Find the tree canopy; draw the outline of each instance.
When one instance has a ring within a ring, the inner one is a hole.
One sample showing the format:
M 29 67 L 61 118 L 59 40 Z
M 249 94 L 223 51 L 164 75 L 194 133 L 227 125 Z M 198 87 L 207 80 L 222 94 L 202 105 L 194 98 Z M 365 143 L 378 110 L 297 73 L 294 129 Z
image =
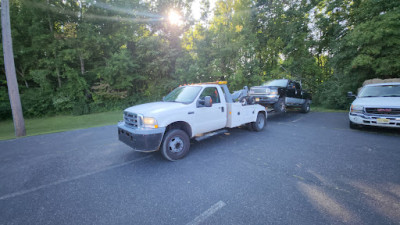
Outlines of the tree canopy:
M 82 114 L 113 109 L 122 109 L 127 106 L 158 99 L 180 84 L 220 80 L 227 80 L 231 89 L 239 89 L 245 86 L 258 85 L 267 80 L 286 77 L 298 80 L 314 94 L 314 102 L 330 107 L 342 108 L 347 107 L 348 101 L 345 97 L 346 91 L 355 91 L 365 79 L 400 77 L 400 2 L 396 0 L 245 0 L 218 0 L 213 8 L 207 0 L 200 0 L 202 15 L 200 20 L 193 19 L 191 9 L 194 0 L 143 1 L 139 0 L 11 0 L 10 15 L 16 68 L 24 114 L 29 117 L 65 113 Z M 10 118 L 11 110 L 9 105 L 3 59 L 1 55 L 0 96 L 0 119 Z M 182 15 L 182 25 L 168 23 L 167 14 L 172 8 Z

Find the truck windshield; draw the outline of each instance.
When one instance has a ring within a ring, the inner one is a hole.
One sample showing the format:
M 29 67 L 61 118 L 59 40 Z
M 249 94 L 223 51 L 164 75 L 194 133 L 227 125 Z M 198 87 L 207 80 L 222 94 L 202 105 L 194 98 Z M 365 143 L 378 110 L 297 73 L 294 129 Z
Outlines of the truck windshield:
M 283 87 L 287 87 L 288 80 L 271 80 L 273 81 L 269 81 L 263 84 L 263 86 L 272 86 Z
M 358 97 L 400 97 L 400 85 L 382 85 L 380 86 L 367 86 L 363 88 L 360 92 Z
M 199 93 L 201 89 L 201 87 L 199 86 L 183 86 L 175 89 L 166 96 L 163 100 L 163 101 L 168 102 L 172 102 L 189 103 L 193 102 L 196 97 Z

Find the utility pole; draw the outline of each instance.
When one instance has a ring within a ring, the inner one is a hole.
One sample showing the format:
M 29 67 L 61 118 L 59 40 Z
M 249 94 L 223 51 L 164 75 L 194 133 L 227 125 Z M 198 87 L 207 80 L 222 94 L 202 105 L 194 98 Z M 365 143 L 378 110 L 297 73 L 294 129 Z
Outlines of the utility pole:
M 11 31 L 9 5 L 9 0 L 1 0 L 1 21 L 2 29 L 3 49 L 5 69 L 6 74 L 9 97 L 11 106 L 15 132 L 16 137 L 25 136 L 26 132 L 25 127 L 20 98 L 16 74 L 14 60 L 12 44 Z

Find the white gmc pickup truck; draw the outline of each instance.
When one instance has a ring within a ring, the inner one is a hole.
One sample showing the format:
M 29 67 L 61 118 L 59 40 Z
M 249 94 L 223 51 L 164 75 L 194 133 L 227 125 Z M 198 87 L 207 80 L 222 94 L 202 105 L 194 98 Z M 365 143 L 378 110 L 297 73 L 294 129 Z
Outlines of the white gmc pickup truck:
M 137 151 L 148 152 L 160 150 L 162 154 L 167 160 L 174 161 L 182 158 L 188 153 L 190 146 L 190 139 L 193 138 L 200 140 L 216 134 L 226 132 L 225 128 L 232 128 L 247 124 L 253 130 L 260 131 L 266 126 L 267 112 L 263 106 L 256 104 L 243 105 L 243 103 L 238 102 L 234 102 L 228 89 L 225 81 L 195 84 L 181 86 L 175 89 L 163 98 L 163 102 L 156 102 L 139 105 L 128 108 L 124 110 L 124 120 L 118 123 L 118 132 L 119 140 L 123 142 Z
M 349 125 L 352 130 L 363 126 L 372 126 L 387 127 L 400 128 L 400 83 L 379 83 L 375 84 L 370 84 L 363 87 L 357 97 L 351 92 L 348 93 L 348 97 L 356 97 L 356 98 L 351 105 L 349 115 Z

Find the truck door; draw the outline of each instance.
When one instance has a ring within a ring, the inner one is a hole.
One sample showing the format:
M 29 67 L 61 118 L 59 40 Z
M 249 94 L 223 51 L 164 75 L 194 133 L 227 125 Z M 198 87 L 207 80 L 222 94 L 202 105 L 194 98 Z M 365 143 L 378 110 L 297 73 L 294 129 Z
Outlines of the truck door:
M 294 82 L 295 86 L 295 92 L 296 104 L 302 104 L 303 102 L 302 91 L 300 83 L 296 82 Z
M 226 103 L 221 91 L 220 88 L 214 87 L 206 87 L 202 92 L 199 97 L 199 99 L 204 99 L 205 96 L 210 96 L 212 100 L 212 107 L 203 107 L 201 106 L 196 108 L 195 113 L 195 130 L 196 134 L 203 133 L 220 129 L 225 127 L 227 122 Z
M 294 82 L 293 81 L 289 81 L 288 83 L 286 97 L 286 103 L 290 105 L 295 103 L 296 93 L 296 87 Z

